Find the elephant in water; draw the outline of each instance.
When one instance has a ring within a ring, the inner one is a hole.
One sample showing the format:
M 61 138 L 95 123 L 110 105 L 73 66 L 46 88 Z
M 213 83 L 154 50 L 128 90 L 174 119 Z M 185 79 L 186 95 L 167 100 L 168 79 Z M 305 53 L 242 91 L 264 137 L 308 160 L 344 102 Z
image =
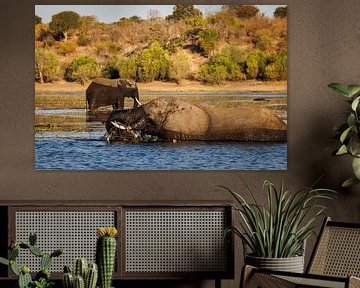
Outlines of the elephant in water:
M 287 141 L 287 125 L 269 110 L 263 107 L 256 105 L 242 105 L 236 108 L 220 108 L 202 105 L 197 105 L 171 97 L 160 97 L 136 108 L 130 109 L 113 111 L 109 116 L 105 124 L 108 132 L 111 136 L 110 140 L 117 140 L 122 141 L 125 134 L 131 132 L 137 139 L 141 135 L 153 136 L 160 139 L 183 140 L 228 141 L 263 141 L 267 142 L 272 141 L 283 142 Z
M 97 78 L 92 81 L 92 83 L 88 87 L 86 91 L 86 95 L 87 107 L 91 112 L 93 112 L 100 107 L 112 105 L 113 109 L 124 109 L 124 98 L 129 97 L 134 99 L 134 107 L 136 107 L 140 104 L 139 99 L 139 95 L 138 88 L 135 82 L 132 82 L 122 78 L 115 79 Z

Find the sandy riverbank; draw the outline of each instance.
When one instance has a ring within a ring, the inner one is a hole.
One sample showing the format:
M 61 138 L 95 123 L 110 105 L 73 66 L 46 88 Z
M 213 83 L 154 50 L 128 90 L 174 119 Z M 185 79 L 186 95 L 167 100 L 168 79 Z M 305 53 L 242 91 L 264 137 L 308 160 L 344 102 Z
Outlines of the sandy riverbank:
M 269 82 L 255 81 L 240 82 L 229 82 L 218 85 L 207 85 L 194 81 L 185 81 L 180 84 L 156 81 L 149 83 L 138 83 L 138 85 L 140 92 L 181 92 L 190 91 L 212 92 L 216 91 L 221 92 L 287 92 L 287 82 L 285 81 Z M 90 82 L 84 85 L 62 81 L 63 82 L 39 84 L 35 82 L 35 94 L 60 93 L 85 93 L 85 91 Z

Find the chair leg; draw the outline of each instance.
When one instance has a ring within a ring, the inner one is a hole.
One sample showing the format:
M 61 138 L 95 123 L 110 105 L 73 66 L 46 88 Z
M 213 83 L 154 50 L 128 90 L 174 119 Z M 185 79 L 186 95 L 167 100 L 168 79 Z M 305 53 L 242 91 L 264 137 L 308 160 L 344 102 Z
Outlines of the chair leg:
M 351 276 L 350 278 L 349 276 L 349 286 L 347 287 L 352 288 L 360 288 L 360 278 L 355 277 Z
M 244 265 L 244 268 L 243 266 L 241 276 L 239 288 L 244 288 L 248 287 L 252 275 L 255 268 L 249 265 Z

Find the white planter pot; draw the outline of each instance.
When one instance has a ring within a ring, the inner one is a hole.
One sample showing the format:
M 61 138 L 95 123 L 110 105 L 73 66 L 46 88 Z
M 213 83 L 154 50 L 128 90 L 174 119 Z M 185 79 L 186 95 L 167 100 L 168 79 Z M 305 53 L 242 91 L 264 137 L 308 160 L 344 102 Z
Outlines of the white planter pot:
M 304 256 L 298 256 L 286 258 L 269 258 L 255 257 L 250 255 L 246 255 L 245 258 L 245 263 L 252 266 L 259 268 L 273 270 L 278 271 L 282 271 L 302 273 L 304 272 Z

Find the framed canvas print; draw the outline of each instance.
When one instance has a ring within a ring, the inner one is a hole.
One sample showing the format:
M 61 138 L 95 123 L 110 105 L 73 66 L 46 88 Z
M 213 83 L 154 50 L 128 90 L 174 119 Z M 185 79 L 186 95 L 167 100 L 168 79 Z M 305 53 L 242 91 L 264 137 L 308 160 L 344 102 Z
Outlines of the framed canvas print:
M 182 5 L 35 5 L 35 170 L 287 170 L 287 7 L 282 5 Z

